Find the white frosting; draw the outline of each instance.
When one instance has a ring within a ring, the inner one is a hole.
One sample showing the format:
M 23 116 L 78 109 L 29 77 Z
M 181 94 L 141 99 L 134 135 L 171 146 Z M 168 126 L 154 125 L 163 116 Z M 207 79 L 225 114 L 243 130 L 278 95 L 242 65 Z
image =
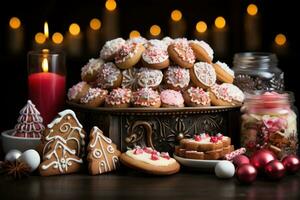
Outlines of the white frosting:
M 126 155 L 136 160 L 137 160 L 156 166 L 167 166 L 172 164 L 176 162 L 174 158 L 167 159 L 159 156 L 158 159 L 159 160 L 152 160 L 151 158 L 151 154 L 144 152 L 141 154 L 133 154 L 134 150 L 128 150 L 126 153 Z
M 157 64 L 161 63 L 165 61 L 169 58 L 168 53 L 166 50 L 161 49 L 157 47 L 150 47 L 144 51 L 142 55 L 143 60 L 149 64 Z
M 144 88 L 145 87 L 156 87 L 161 83 L 163 78 L 163 74 L 162 74 L 161 70 L 152 69 L 148 68 L 140 68 L 138 75 L 138 79 L 137 81 L 139 86 Z
M 148 40 L 148 41 L 145 45 L 146 48 L 150 48 L 153 47 L 161 49 L 167 51 L 168 45 L 167 43 L 162 40 L 154 39 L 150 39 L 152 40 Z
M 124 88 L 128 88 L 134 90 L 136 90 L 138 86 L 137 81 L 137 77 L 138 69 L 133 67 L 134 68 L 127 69 L 122 72 L 123 77 L 122 81 L 122 85 L 120 85 Z
M 131 43 L 125 43 L 121 48 L 119 51 L 117 56 L 115 57 L 115 61 L 116 63 L 120 63 L 124 62 L 128 59 L 132 58 L 138 51 L 139 45 L 141 44 Z
M 108 89 L 114 86 L 115 81 L 118 80 L 118 79 L 121 74 L 121 72 L 116 66 L 113 62 L 110 62 L 103 64 L 101 69 L 100 70 L 98 74 L 97 82 L 99 87 L 103 88 L 104 89 Z
M 100 57 L 105 60 L 112 56 L 116 55 L 120 49 L 122 45 L 126 44 L 125 43 L 125 40 L 121 38 L 117 38 L 106 42 L 102 49 L 100 53 Z
M 90 59 L 88 63 L 83 67 L 82 66 L 81 73 L 81 77 L 85 76 L 86 75 L 92 75 L 93 73 L 97 73 L 97 72 L 100 68 L 104 62 L 101 58 L 96 59 L 92 58 L 93 59 Z
M 197 79 L 203 84 L 209 87 L 216 83 L 216 74 L 214 69 L 212 65 L 208 63 L 204 62 L 198 62 L 194 64 L 194 68 L 193 69 Z
M 224 83 L 220 85 L 216 84 L 211 87 L 211 91 L 214 93 L 217 98 L 230 102 L 234 101 L 243 102 L 245 97 L 243 92 L 236 86 L 232 84 L 226 83 Z
M 188 69 L 182 68 L 178 66 L 171 66 L 167 68 L 165 79 L 166 77 L 166 82 L 171 85 L 175 87 L 178 87 L 183 88 L 187 87 L 190 81 L 190 74 Z
M 69 89 L 67 95 L 69 100 L 73 100 L 76 99 L 77 96 L 80 91 L 81 93 L 81 91 L 86 84 L 87 86 L 87 83 L 83 81 L 81 82 L 80 82 L 75 85 L 74 85 L 70 88 Z
M 213 59 L 213 56 L 214 52 L 212 48 L 205 42 L 203 41 L 194 40 L 190 41 L 190 42 L 198 45 L 205 50 L 211 60 Z
M 59 117 L 56 118 L 49 124 L 46 126 L 50 129 L 54 127 L 53 126 L 59 123 L 60 123 L 60 122 L 65 116 L 69 114 L 70 115 L 76 120 L 77 124 L 81 129 L 82 127 L 82 126 L 80 122 L 78 120 L 75 113 L 71 110 L 69 109 L 65 109 L 67 110 L 61 111 L 62 112 L 58 113 Z
M 234 71 L 229 68 L 227 64 L 223 62 L 218 61 L 214 64 L 216 64 L 226 72 L 232 76 L 233 78 L 234 76 Z
M 126 42 L 128 43 L 141 44 L 143 45 L 147 43 L 147 39 L 146 39 L 142 37 L 135 37 L 130 39 L 129 38 Z
M 173 39 L 167 36 L 168 37 L 164 37 L 162 40 L 162 42 L 164 42 L 167 47 L 174 41 Z
M 103 90 L 99 88 L 89 88 L 88 92 L 85 96 L 81 98 L 80 102 L 82 103 L 86 103 L 85 104 L 99 97 L 99 96 L 103 96 L 107 95 L 108 91 L 107 93 L 107 90 Z

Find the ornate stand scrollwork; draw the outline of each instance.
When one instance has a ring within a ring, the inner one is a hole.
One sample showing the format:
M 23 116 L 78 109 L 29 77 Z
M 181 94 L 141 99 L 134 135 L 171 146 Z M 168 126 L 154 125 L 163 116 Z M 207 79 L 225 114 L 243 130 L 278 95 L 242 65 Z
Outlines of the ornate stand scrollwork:
M 126 144 L 127 142 L 127 146 L 138 146 L 136 145 L 144 146 L 148 146 L 153 148 L 154 150 L 154 146 L 152 140 L 152 136 L 153 132 L 152 127 L 149 122 L 143 121 L 135 121 L 132 125 L 129 130 L 128 136 L 125 139 Z M 143 144 L 146 143 L 143 141 L 146 141 L 147 144 Z M 146 137 L 146 140 L 143 138 Z

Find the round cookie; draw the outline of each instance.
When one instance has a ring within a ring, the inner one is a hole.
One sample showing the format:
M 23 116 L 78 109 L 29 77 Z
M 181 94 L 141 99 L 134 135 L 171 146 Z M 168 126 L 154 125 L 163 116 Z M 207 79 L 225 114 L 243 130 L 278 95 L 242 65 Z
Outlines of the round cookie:
M 90 87 L 90 85 L 83 81 L 81 82 L 80 82 L 75 85 L 74 85 L 70 88 L 69 89 L 67 94 L 68 100 L 76 103 L 79 103 L 81 98 L 86 95 L 86 94 L 88 91 Z
M 98 71 L 99 71 L 101 67 L 104 62 L 101 58 L 96 59 L 92 58 L 93 59 L 90 59 L 88 63 L 83 67 L 82 66 L 81 73 L 81 79 L 84 81 L 88 82 L 92 82 L 96 80 L 97 78 Z
M 122 74 L 123 76 L 122 85 L 121 83 L 122 88 L 127 88 L 133 90 L 131 91 L 136 91 L 138 88 L 137 79 L 137 75 L 139 70 L 136 68 L 134 67 L 129 69 L 123 70 Z
M 150 88 L 142 88 L 137 91 L 133 93 L 132 99 L 132 103 L 134 107 L 141 107 L 154 108 L 158 108 L 161 106 L 161 102 L 159 93 L 156 91 Z
M 145 67 L 147 67 L 155 69 L 163 69 L 169 66 L 170 63 L 168 53 L 167 51 L 162 49 L 162 48 L 157 47 L 153 47 L 151 46 L 144 51 L 142 55 L 142 62 Z
M 139 148 L 140 149 L 129 150 L 126 152 L 121 154 L 120 159 L 120 160 L 125 166 L 147 173 L 157 175 L 169 175 L 177 173 L 180 169 L 180 166 L 178 162 L 174 159 L 169 157 L 168 153 L 160 153 L 150 148 L 148 148 L 144 151 L 143 149 Z
M 160 97 L 161 101 L 161 105 L 162 107 L 171 108 L 175 108 L 184 107 L 184 100 L 182 94 L 180 92 L 173 90 L 165 90 L 161 92 Z
M 168 52 L 170 57 L 175 63 L 184 68 L 192 68 L 195 62 L 195 56 L 193 51 L 189 45 L 187 40 L 185 39 L 175 39 L 168 47 Z
M 199 62 L 195 63 L 193 68 L 190 69 L 190 74 L 192 82 L 197 86 L 202 88 L 205 89 L 209 88 L 210 87 L 215 84 L 216 80 L 216 74 L 214 69 L 212 65 L 208 63 L 204 62 Z
M 211 103 L 214 105 L 219 106 L 225 106 L 240 105 L 243 103 L 245 96 L 244 98 L 244 93 L 236 86 L 232 84 L 226 83 L 224 83 L 220 85 L 216 84 L 212 86 L 209 90 L 209 94 L 211 99 Z
M 213 64 L 213 66 L 215 70 L 217 78 L 217 80 L 223 83 L 223 82 L 228 83 L 233 83 L 234 79 L 234 71 L 229 68 L 227 64 L 219 61 L 217 61 L 217 62 Z
M 120 86 L 122 82 L 122 75 L 121 71 L 117 68 L 115 64 L 111 62 L 110 62 L 103 64 L 101 69 L 99 70 L 96 82 L 99 87 L 103 89 L 112 89 L 116 88 Z
M 168 44 L 162 40 L 154 39 L 150 39 L 152 40 L 148 40 L 148 42 L 144 44 L 144 45 L 146 49 L 151 48 L 157 48 L 161 49 L 165 51 L 167 51 L 167 48 L 169 44 Z
M 87 106 L 92 107 L 98 107 L 102 105 L 103 104 L 108 93 L 108 92 L 109 91 L 98 88 L 90 88 L 85 96 L 81 98 L 80 103 Z
M 210 63 L 212 63 L 213 57 L 213 53 L 214 55 L 213 49 L 205 42 L 203 41 L 193 40 L 189 42 L 190 47 L 193 49 L 195 55 L 198 60 Z
M 145 49 L 142 44 L 131 43 L 127 43 L 123 45 L 115 58 L 115 62 L 117 66 L 121 69 L 127 69 L 132 67 L 138 63 L 141 57 L 143 52 Z
M 196 87 L 190 87 L 190 88 L 184 91 L 183 93 L 183 97 L 186 104 L 187 105 L 193 107 L 200 107 L 209 106 L 211 105 L 211 101 L 209 95 L 209 93 L 204 91 L 202 88 Z
M 117 38 L 106 42 L 102 48 L 100 52 L 100 58 L 101 58 L 106 61 L 112 61 L 115 57 L 121 48 L 125 43 L 125 40 L 121 38 Z
M 143 37 L 140 36 L 138 37 L 131 38 L 126 41 L 126 43 L 133 44 L 138 44 L 145 45 L 147 43 L 147 39 L 146 39 Z
M 122 108 L 126 108 L 130 106 L 131 96 L 132 98 L 132 93 L 130 89 L 124 88 L 119 88 L 111 91 L 109 95 L 106 97 L 105 102 L 105 106 L 107 107 Z
M 159 86 L 163 79 L 163 74 L 161 71 L 161 70 L 147 68 L 143 67 L 144 68 L 140 68 L 138 73 L 137 76 L 137 83 L 139 87 L 146 88 L 144 87 L 152 88 L 156 88 Z
M 182 68 L 178 66 L 172 66 L 168 67 L 164 74 L 164 81 L 167 87 L 174 90 L 182 90 L 186 88 L 189 84 L 190 80 L 190 74 L 188 69 Z

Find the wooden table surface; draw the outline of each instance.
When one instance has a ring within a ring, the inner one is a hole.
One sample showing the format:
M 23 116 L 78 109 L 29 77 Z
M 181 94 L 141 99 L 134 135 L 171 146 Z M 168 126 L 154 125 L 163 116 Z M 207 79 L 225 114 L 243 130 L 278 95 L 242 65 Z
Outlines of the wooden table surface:
M 69 175 L 48 177 L 32 176 L 28 178 L 16 181 L 2 177 L 0 177 L 0 200 L 24 199 L 49 199 L 53 200 L 62 199 L 96 199 L 100 200 L 105 199 L 150 199 L 155 200 L 167 198 L 168 200 L 181 199 L 226 199 L 230 198 L 239 199 L 290 199 L 300 199 L 300 173 L 292 176 L 287 176 L 279 182 L 273 182 L 262 179 L 258 180 L 251 185 L 240 185 L 234 178 L 229 180 L 221 180 L 216 178 L 213 173 L 193 172 L 185 170 L 175 175 L 163 177 L 157 177 L 135 172 L 124 172 L 116 174 L 107 174 L 96 176 L 91 176 L 83 174 Z

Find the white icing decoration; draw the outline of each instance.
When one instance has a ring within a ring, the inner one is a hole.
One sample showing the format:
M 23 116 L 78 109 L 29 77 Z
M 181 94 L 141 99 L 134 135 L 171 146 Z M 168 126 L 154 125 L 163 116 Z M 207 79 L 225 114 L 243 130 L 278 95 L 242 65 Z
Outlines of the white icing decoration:
M 69 89 L 67 95 L 69 100 L 73 100 L 77 98 L 78 93 L 80 93 L 85 85 L 87 85 L 87 83 L 83 81 L 81 82 L 80 82 L 74 85 L 70 88 Z
M 183 88 L 187 87 L 190 81 L 190 77 L 189 70 L 184 68 L 182 68 L 178 66 L 171 66 L 167 69 L 166 73 L 166 77 L 165 77 L 168 84 L 173 85 L 171 86 Z
M 100 56 L 101 58 L 106 60 L 107 59 L 112 56 L 113 56 L 118 53 L 119 49 L 120 51 L 121 46 L 125 44 L 125 40 L 121 38 L 117 38 L 106 42 L 100 52 Z
M 72 110 L 68 109 L 67 109 L 63 111 L 62 111 L 59 113 L 57 114 L 61 117 L 58 117 L 55 119 L 49 124 L 46 126 L 50 129 L 54 127 L 53 126 L 59 123 L 63 118 L 65 116 L 69 114 L 70 115 L 75 119 L 79 127 L 82 128 L 82 126 L 80 122 L 78 120 L 75 114 Z
M 205 50 L 208 55 L 208 56 L 212 61 L 214 52 L 213 49 L 209 46 L 210 45 L 203 41 L 194 40 L 190 41 L 190 42 L 200 46 L 201 48 Z
M 217 98 L 222 99 L 226 101 L 230 102 L 234 101 L 243 102 L 245 97 L 243 92 L 236 86 L 232 84 L 226 83 L 224 83 L 220 85 L 216 84 L 211 87 L 211 91 L 214 93 Z
M 162 81 L 163 77 L 161 70 L 152 69 L 146 68 L 140 68 L 138 75 L 138 81 L 137 81 L 139 86 L 145 88 L 157 87 Z
M 234 71 L 229 68 L 227 64 L 223 62 L 218 61 L 214 64 L 216 64 L 222 69 L 233 77 L 235 76 L 234 73 Z
M 121 73 L 121 71 L 117 68 L 115 64 L 111 62 L 109 62 L 104 64 L 103 64 L 101 69 L 98 74 L 97 81 L 98 84 L 101 88 L 106 89 L 107 89 L 114 86 L 115 81 L 117 80 Z
M 157 64 L 161 63 L 165 61 L 169 58 L 168 53 L 166 50 L 158 48 L 159 47 L 150 47 L 143 52 L 142 57 L 145 62 L 149 64 Z
M 117 63 L 121 63 L 126 61 L 127 59 L 132 58 L 138 51 L 139 46 L 140 48 L 140 44 L 132 43 L 126 43 L 128 44 L 124 44 L 121 48 L 118 54 L 115 58 L 115 62 Z
M 92 58 L 91 58 L 87 64 L 83 67 L 82 66 L 81 73 L 81 77 L 85 76 L 86 75 L 92 75 L 92 74 L 97 72 L 101 67 L 104 62 L 101 58 L 96 59 Z
M 124 88 L 128 88 L 134 90 L 136 90 L 138 86 L 137 81 L 137 77 L 138 69 L 136 68 L 129 68 L 131 69 L 127 69 L 122 72 L 123 78 L 121 87 L 122 86 Z
M 151 154 L 145 152 L 141 154 L 133 154 L 134 150 L 128 150 L 127 152 L 126 150 L 126 155 L 136 160 L 137 160 L 156 166 L 167 166 L 172 164 L 176 162 L 175 159 L 172 158 L 168 159 L 158 156 L 158 160 L 152 160 L 151 158 Z
M 197 79 L 203 84 L 209 87 L 216 83 L 216 74 L 214 69 L 212 65 L 208 63 L 204 62 L 198 62 L 194 64 L 194 68 L 193 69 Z

